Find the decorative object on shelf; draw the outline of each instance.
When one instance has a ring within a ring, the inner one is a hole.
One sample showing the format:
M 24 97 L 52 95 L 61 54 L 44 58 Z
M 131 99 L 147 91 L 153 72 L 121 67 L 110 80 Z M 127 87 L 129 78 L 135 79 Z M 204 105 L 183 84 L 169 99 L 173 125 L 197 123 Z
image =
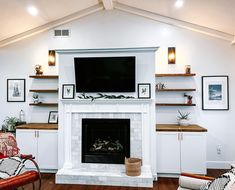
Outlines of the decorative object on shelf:
M 187 74 L 191 74 L 191 65 L 185 65 L 185 73 Z
M 49 114 L 48 123 L 51 124 L 57 124 L 58 122 L 58 111 L 50 111 Z
M 138 86 L 138 98 L 141 99 L 150 99 L 151 97 L 151 87 L 150 83 L 139 83 Z
M 39 103 L 39 94 L 35 92 L 35 94 L 34 92 L 32 98 L 33 96 L 33 102 L 35 103 Z
M 38 75 L 42 75 L 43 73 L 42 65 L 37 65 L 39 64 L 35 65 L 35 74 Z
M 19 115 L 19 121 L 21 122 L 25 122 L 26 121 L 25 118 L 25 114 L 23 110 L 20 110 Z
M 178 116 L 178 122 L 180 126 L 189 126 L 189 117 L 190 113 L 189 112 L 187 113 L 183 113 L 178 110 L 179 115 Z
M 168 47 L 168 64 L 175 64 L 176 60 L 176 51 L 175 47 Z
M 125 163 L 126 175 L 129 176 L 137 176 L 141 175 L 141 170 L 142 160 L 138 158 L 126 158 L 125 156 Z
M 55 66 L 56 64 L 55 50 L 49 50 L 48 53 L 48 65 L 51 66 Z
M 75 85 L 73 84 L 63 84 L 62 87 L 62 99 L 74 99 L 75 89 Z
M 184 98 L 185 96 L 187 98 L 186 103 L 188 104 L 192 104 L 192 100 L 193 96 L 189 95 L 188 96 L 185 92 L 184 94 Z
M 6 117 L 5 121 L 4 119 L 4 124 L 2 126 L 2 130 L 5 131 L 10 131 L 14 132 L 15 131 L 15 127 L 18 125 L 19 121 L 19 119 L 15 117 Z
M 131 96 L 117 95 L 109 95 L 100 93 L 96 93 L 99 95 L 97 96 L 85 95 L 87 94 L 83 93 L 79 96 L 77 97 L 80 99 L 91 99 L 91 101 L 94 101 L 96 99 L 102 99 L 100 98 L 107 99 L 132 99 L 135 97 Z
M 156 84 L 156 90 L 161 90 L 166 88 L 166 85 L 160 82 Z
M 7 79 L 7 102 L 25 102 L 25 79 Z
M 217 75 L 219 76 L 202 76 L 202 110 L 229 110 L 229 77 L 227 76 Z

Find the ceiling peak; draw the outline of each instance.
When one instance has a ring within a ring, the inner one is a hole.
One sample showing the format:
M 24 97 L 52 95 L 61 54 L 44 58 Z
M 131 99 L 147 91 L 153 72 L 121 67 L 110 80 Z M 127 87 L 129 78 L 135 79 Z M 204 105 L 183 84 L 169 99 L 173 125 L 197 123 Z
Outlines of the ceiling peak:
M 102 0 L 103 5 L 106 11 L 107 10 L 111 10 L 115 7 L 114 6 L 113 0 Z
M 235 45 L 235 36 L 234 34 L 234 38 L 232 42 L 230 43 L 233 45 Z

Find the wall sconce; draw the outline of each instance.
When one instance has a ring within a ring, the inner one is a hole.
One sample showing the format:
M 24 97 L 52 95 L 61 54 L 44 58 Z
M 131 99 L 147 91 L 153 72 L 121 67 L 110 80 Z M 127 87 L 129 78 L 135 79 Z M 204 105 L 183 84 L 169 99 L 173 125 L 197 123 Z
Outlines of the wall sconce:
M 176 52 L 175 47 L 168 47 L 168 64 L 175 64 L 176 58 Z
M 48 65 L 51 66 L 55 66 L 56 62 L 55 54 L 55 50 L 49 50 L 48 53 Z

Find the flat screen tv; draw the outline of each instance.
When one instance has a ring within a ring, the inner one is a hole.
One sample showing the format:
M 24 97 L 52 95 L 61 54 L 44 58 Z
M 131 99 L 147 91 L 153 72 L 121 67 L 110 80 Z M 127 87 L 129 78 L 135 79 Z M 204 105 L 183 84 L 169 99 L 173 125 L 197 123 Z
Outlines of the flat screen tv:
M 135 56 L 130 56 L 128 57 L 84 57 L 74 58 L 75 70 L 76 92 L 135 92 Z

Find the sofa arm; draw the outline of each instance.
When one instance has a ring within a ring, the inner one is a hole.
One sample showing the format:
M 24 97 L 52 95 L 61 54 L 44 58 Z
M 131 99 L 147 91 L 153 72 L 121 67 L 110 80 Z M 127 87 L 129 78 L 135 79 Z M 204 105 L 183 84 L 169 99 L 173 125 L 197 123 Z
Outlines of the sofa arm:
M 182 173 L 179 179 L 179 185 L 182 189 L 183 188 L 194 190 L 200 190 L 200 187 L 205 184 L 214 179 L 214 178 L 203 176 L 188 174 L 183 173 L 183 175 Z

